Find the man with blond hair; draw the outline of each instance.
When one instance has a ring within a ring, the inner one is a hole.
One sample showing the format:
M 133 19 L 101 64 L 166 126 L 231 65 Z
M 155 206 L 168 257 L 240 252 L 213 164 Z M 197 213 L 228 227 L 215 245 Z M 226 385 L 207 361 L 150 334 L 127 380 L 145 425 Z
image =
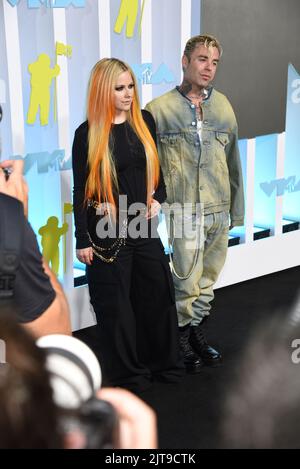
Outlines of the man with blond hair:
M 222 47 L 215 37 L 208 35 L 198 35 L 188 40 L 182 58 L 183 80 L 181 85 L 150 102 L 146 107 L 152 114 L 156 122 L 158 150 L 167 190 L 167 204 L 176 205 L 177 209 L 170 212 L 169 231 L 173 249 L 172 265 L 178 315 L 181 347 L 187 372 L 198 373 L 203 364 L 214 366 L 221 361 L 221 354 L 208 344 L 203 333 L 202 323 L 208 316 L 211 308 L 210 303 L 214 298 L 213 287 L 224 264 L 228 245 L 228 228 L 244 224 L 244 202 L 242 173 L 238 145 L 237 122 L 232 108 L 226 96 L 214 89 L 212 85 L 222 53 Z M 190 209 L 188 213 L 183 209 L 188 203 Z

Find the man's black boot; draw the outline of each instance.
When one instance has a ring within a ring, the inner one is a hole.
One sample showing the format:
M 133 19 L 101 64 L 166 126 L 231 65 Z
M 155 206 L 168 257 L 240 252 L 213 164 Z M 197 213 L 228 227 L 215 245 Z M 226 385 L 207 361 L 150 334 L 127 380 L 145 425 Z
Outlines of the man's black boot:
M 191 327 L 188 325 L 183 327 L 179 327 L 179 340 L 180 350 L 182 354 L 184 363 L 186 370 L 186 372 L 191 374 L 200 372 L 203 366 L 203 362 L 201 358 L 195 353 L 190 344 L 190 333 Z
M 200 356 L 203 361 L 205 365 L 213 366 L 217 365 L 221 362 L 222 358 L 221 354 L 208 344 L 205 337 L 202 326 L 198 325 L 199 326 L 190 326 L 190 344 L 195 352 Z

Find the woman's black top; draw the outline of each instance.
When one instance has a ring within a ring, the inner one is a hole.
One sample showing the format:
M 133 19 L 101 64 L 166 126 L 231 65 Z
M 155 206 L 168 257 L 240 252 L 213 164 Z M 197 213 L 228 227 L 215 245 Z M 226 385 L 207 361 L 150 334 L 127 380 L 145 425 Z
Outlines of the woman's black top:
M 147 189 L 146 188 L 146 157 L 143 145 L 127 121 L 123 123 L 113 125 L 110 137 L 110 146 L 115 163 L 117 173 L 119 189 L 119 195 L 127 195 L 127 208 L 133 203 L 137 202 L 146 204 Z M 91 245 L 88 235 L 88 210 L 84 203 L 85 189 L 86 181 L 88 173 L 87 161 L 88 151 L 88 124 L 87 121 L 78 127 L 75 133 L 72 152 L 73 173 L 74 179 L 73 201 L 75 222 L 76 249 L 83 249 Z M 166 196 L 166 190 L 162 173 L 160 170 L 160 178 L 158 186 L 152 197 L 160 203 L 165 202 Z M 154 120 L 151 114 L 147 110 L 142 110 L 142 114 L 154 140 L 156 143 L 156 128 Z

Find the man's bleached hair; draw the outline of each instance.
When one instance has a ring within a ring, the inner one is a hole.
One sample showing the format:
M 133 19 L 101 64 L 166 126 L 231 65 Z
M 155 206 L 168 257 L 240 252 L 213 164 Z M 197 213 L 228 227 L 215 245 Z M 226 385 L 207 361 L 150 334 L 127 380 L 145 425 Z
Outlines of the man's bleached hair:
M 188 59 L 190 61 L 191 54 L 198 45 L 203 45 L 208 48 L 215 47 L 218 49 L 220 57 L 222 56 L 223 50 L 221 45 L 217 38 L 211 35 L 198 35 L 189 39 L 185 45 L 184 54 Z

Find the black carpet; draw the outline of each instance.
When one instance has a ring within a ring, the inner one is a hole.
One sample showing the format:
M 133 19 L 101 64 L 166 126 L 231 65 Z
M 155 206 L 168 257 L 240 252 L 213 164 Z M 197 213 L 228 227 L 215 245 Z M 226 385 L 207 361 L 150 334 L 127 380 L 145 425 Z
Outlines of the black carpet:
M 300 290 L 300 267 L 291 269 L 224 288 L 216 290 L 213 305 L 212 314 L 206 326 L 206 330 L 209 343 L 221 351 L 224 358 L 223 364 L 217 368 L 204 367 L 202 372 L 196 375 L 186 375 L 179 384 L 154 383 L 152 388 L 139 395 L 157 411 L 159 433 L 159 448 L 164 449 L 171 449 L 182 448 L 186 449 L 213 448 L 220 447 L 219 425 L 221 418 L 223 399 L 227 389 L 233 379 L 233 375 L 243 350 L 253 329 L 262 321 L 266 320 L 276 314 L 286 316 Z M 84 341 L 97 353 L 97 343 L 96 328 L 92 327 L 75 332 L 76 336 Z

